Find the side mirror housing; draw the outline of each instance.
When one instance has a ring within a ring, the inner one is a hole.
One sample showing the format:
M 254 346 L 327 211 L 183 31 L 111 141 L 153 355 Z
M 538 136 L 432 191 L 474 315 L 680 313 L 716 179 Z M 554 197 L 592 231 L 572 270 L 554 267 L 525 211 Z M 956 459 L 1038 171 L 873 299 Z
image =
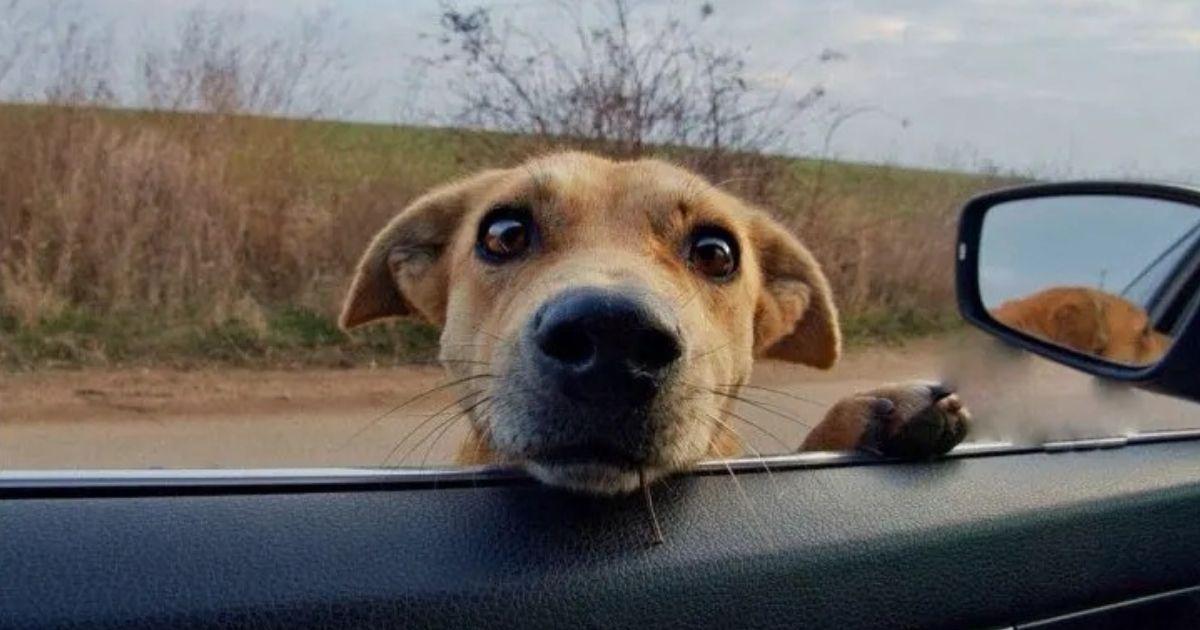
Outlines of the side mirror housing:
M 1200 191 L 1183 187 L 1127 182 L 1066 182 L 1015 187 L 977 196 L 964 206 L 960 218 L 956 260 L 957 292 L 960 311 L 968 322 L 1018 347 L 1085 372 L 1178 397 L 1200 400 Z

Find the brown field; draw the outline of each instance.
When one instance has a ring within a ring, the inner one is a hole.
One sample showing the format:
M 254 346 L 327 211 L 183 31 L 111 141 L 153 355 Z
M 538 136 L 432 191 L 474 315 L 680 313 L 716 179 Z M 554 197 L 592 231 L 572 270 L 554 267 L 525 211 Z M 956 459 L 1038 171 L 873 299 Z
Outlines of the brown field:
M 480 132 L 272 119 L 212 114 L 169 114 L 72 107 L 0 106 L 0 365 L 13 368 L 166 364 L 341 365 L 429 358 L 433 332 L 411 321 L 348 338 L 331 323 L 352 266 L 370 235 L 417 194 L 440 182 L 486 166 L 513 164 L 559 143 Z M 850 340 L 891 340 L 942 330 L 954 324 L 951 252 L 957 207 L 973 193 L 1001 182 L 984 176 L 771 157 L 740 161 L 733 156 L 722 172 L 734 171 L 724 186 L 774 210 L 811 246 L 832 280 Z M 688 152 L 662 148 L 651 151 L 688 163 Z

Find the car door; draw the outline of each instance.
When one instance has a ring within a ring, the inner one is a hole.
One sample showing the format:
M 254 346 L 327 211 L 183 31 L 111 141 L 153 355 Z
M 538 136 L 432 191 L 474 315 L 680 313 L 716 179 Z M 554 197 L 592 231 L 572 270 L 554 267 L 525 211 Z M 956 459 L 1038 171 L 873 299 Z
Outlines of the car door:
M 235 627 L 360 626 L 617 627 L 992 627 L 1044 623 L 1051 627 L 1095 627 L 1132 618 L 1161 627 L 1195 625 L 1200 577 L 1200 433 L 1180 432 L 1022 448 L 996 444 L 964 448 L 945 460 L 927 463 L 889 463 L 852 455 L 813 454 L 711 464 L 655 489 L 653 518 L 639 496 L 616 500 L 579 497 L 543 487 L 514 472 L 473 470 L 451 472 L 350 470 L 0 474 L 3 514 L 0 523 L 0 625 L 7 627 Z M 657 518 L 664 539 L 656 545 L 651 519 Z

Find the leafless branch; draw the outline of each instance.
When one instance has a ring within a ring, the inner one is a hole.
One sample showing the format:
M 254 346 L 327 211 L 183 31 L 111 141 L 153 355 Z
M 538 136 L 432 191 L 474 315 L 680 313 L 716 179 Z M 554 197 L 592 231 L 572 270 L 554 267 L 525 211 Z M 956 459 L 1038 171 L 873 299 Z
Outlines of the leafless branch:
M 614 154 L 635 156 L 647 152 L 651 146 L 687 147 L 698 168 L 713 177 L 730 178 L 732 162 L 778 148 L 793 123 L 824 97 L 824 89 L 814 87 L 801 98 L 789 100 L 785 88 L 763 86 L 748 68 L 745 52 L 717 46 L 699 32 L 699 25 L 714 12 L 707 2 L 689 21 L 670 14 L 656 19 L 641 16 L 642 7 L 628 0 L 596 0 L 583 9 L 577 4 L 555 4 L 572 37 L 564 38 L 517 29 L 487 8 L 461 9 L 449 4 L 442 5 L 440 38 L 443 52 L 424 61 L 453 79 L 453 89 L 459 101 L 458 123 L 549 138 L 557 143 L 582 142 Z

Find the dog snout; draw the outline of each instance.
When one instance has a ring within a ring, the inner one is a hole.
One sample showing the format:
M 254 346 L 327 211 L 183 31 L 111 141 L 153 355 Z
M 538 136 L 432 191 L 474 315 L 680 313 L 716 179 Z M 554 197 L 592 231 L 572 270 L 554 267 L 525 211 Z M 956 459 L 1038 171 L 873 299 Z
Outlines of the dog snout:
M 540 356 L 542 369 L 554 373 L 567 396 L 578 399 L 633 403 L 644 402 L 656 393 L 664 377 L 683 354 L 681 340 L 676 328 L 663 321 L 640 298 L 610 289 L 589 288 L 568 291 L 548 301 L 532 319 L 532 337 Z

